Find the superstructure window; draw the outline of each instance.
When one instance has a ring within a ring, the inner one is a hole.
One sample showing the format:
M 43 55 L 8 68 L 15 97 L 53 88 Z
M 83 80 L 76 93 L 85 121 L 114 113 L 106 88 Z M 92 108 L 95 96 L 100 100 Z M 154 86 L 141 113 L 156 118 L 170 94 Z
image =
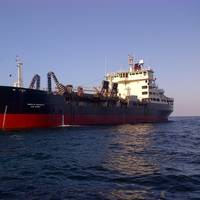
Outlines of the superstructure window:
M 149 94 L 145 91 L 146 92 L 142 92 L 142 95 L 145 95 Z
M 142 89 L 147 89 L 147 86 L 142 86 Z

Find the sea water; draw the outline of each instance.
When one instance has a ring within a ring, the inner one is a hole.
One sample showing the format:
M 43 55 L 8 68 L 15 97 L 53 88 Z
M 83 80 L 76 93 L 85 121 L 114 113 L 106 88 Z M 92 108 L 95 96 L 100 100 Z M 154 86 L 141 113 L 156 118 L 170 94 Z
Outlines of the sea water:
M 170 199 L 174 200 L 195 199 L 200 199 L 200 117 L 172 117 L 168 123 L 147 123 L 131 125 L 109 126 L 96 126 L 68 127 L 53 129 L 37 129 L 26 131 L 0 133 L 0 199 L 41 199 L 43 200 L 48 199 L 99 200 L 113 200 L 117 199 L 122 200 L 147 199 Z

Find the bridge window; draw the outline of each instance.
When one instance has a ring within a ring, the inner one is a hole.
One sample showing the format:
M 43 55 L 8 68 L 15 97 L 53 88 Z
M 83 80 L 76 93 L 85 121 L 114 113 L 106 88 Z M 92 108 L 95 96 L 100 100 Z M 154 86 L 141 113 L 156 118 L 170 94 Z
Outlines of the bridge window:
M 147 89 L 147 86 L 142 86 L 142 89 Z
M 142 95 L 145 95 L 149 94 L 145 91 L 146 92 L 142 92 Z

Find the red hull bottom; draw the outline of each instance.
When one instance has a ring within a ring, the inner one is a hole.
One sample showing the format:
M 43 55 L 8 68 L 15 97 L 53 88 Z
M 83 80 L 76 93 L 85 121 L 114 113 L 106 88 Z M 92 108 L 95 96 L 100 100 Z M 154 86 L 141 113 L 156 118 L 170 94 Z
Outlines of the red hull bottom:
M 147 122 L 160 122 L 167 121 L 167 118 L 163 117 L 153 116 L 113 116 L 88 115 L 80 116 L 82 115 L 77 115 L 73 117 L 68 115 L 63 116 L 59 114 L 6 114 L 6 117 L 2 114 L 0 114 L 0 129 L 6 130 L 13 129 L 20 129 L 39 128 L 43 128 L 58 127 L 64 125 L 104 125 L 125 124 L 129 124 Z

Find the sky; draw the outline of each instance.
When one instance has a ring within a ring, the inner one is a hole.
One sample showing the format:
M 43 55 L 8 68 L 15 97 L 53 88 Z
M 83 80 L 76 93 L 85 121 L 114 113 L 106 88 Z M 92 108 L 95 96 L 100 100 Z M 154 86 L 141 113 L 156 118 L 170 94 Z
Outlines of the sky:
M 157 79 L 157 83 L 159 87 L 164 89 L 167 96 L 174 98 L 175 104 L 173 116 L 200 116 L 200 2 L 199 0 L 0 0 L 0 85 L 11 85 L 17 78 L 16 74 L 17 70 L 15 61 L 16 55 L 19 55 L 24 64 L 23 72 L 24 84 L 28 87 L 33 76 L 37 73 L 42 77 L 42 85 L 46 88 L 46 73 L 53 70 L 61 83 L 86 86 L 95 86 L 100 85 L 106 72 L 112 72 L 128 69 L 127 58 L 128 54 L 132 54 L 137 60 L 143 59 L 146 66 L 153 68 Z M 12 73 L 12 77 L 8 76 Z

